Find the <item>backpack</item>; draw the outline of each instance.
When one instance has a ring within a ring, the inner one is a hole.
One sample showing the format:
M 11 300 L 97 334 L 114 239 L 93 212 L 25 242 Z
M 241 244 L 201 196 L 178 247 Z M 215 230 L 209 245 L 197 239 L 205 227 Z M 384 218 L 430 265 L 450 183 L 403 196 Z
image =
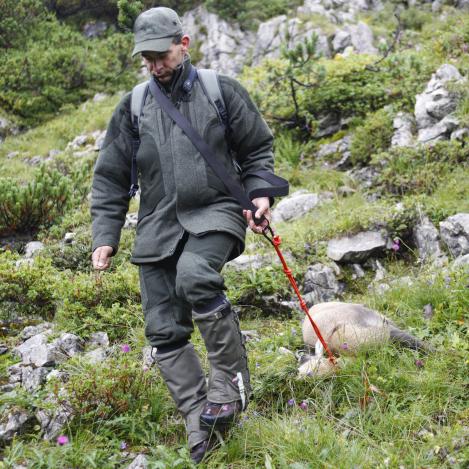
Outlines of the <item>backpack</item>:
M 197 75 L 203 90 L 209 101 L 215 109 L 219 119 L 225 130 L 225 137 L 229 145 L 231 129 L 229 125 L 229 120 L 219 81 L 217 72 L 209 69 L 195 69 L 193 66 L 191 72 L 183 87 L 186 92 L 189 92 Z M 131 179 L 131 186 L 129 192 L 129 198 L 134 197 L 139 188 L 138 183 L 137 167 L 136 156 L 140 145 L 139 132 L 139 123 L 144 104 L 149 90 L 149 82 L 147 81 L 135 86 L 132 91 L 131 98 L 131 114 L 133 131 L 132 154 Z

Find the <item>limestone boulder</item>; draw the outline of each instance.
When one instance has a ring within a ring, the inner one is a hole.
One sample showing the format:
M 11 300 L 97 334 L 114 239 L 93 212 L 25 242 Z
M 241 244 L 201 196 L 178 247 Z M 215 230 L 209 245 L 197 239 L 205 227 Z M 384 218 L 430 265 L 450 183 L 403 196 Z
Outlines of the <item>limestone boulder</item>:
M 452 255 L 455 257 L 463 256 L 469 253 L 469 213 L 459 213 L 448 218 L 440 223 L 440 234 L 442 239 L 446 244 Z
M 356 235 L 333 239 L 329 241 L 327 251 L 328 257 L 337 262 L 350 263 L 359 263 L 363 262 L 370 257 L 385 251 L 387 244 L 387 237 L 378 231 L 368 231 L 356 234 Z

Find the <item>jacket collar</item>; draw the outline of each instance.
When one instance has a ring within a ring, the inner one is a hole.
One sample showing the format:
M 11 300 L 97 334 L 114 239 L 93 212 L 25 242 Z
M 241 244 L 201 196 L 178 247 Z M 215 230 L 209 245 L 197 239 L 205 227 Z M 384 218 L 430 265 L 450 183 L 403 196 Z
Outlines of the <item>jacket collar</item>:
M 186 94 L 182 87 L 185 81 L 188 77 L 191 69 L 191 63 L 190 58 L 187 54 L 182 62 L 176 70 L 170 83 L 166 85 L 161 84 L 157 79 L 153 77 L 156 83 L 165 94 L 175 103 L 179 102 Z

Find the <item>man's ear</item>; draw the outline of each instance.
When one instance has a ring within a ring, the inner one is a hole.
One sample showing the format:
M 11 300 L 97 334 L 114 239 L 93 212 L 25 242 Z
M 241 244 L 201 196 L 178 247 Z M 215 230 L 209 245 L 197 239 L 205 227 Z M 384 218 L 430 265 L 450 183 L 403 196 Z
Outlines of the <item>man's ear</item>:
M 181 38 L 182 49 L 184 53 L 188 51 L 190 43 L 190 37 L 187 35 L 183 35 L 182 40 Z

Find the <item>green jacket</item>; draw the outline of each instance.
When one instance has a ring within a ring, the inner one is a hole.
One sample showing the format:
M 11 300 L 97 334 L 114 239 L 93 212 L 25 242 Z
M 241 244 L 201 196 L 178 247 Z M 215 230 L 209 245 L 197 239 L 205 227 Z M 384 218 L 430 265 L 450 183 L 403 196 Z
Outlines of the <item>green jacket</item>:
M 246 225 L 241 206 L 228 192 L 221 180 L 214 174 L 203 158 L 183 132 L 161 109 L 148 93 L 139 126 L 140 146 L 137 155 L 141 193 L 135 244 L 131 261 L 136 264 L 159 261 L 173 254 L 184 230 L 198 236 L 215 230 L 231 233 L 240 240 L 240 250 L 232 255 L 239 255 L 244 248 Z M 236 169 L 228 149 L 223 127 L 214 108 L 209 102 L 199 82 L 195 82 L 189 95 L 180 88 L 188 73 L 187 60 L 167 94 L 211 147 L 230 173 L 242 183 L 248 195 L 255 189 L 271 187 L 268 182 L 252 173 L 259 170 L 273 171 L 272 133 L 244 88 L 234 79 L 220 75 L 220 83 L 232 130 L 232 146 L 240 169 Z M 132 135 L 129 94 L 125 95 L 115 110 L 108 127 L 105 140 L 94 170 L 91 204 L 93 249 L 107 244 L 117 251 L 121 232 L 129 202 Z

